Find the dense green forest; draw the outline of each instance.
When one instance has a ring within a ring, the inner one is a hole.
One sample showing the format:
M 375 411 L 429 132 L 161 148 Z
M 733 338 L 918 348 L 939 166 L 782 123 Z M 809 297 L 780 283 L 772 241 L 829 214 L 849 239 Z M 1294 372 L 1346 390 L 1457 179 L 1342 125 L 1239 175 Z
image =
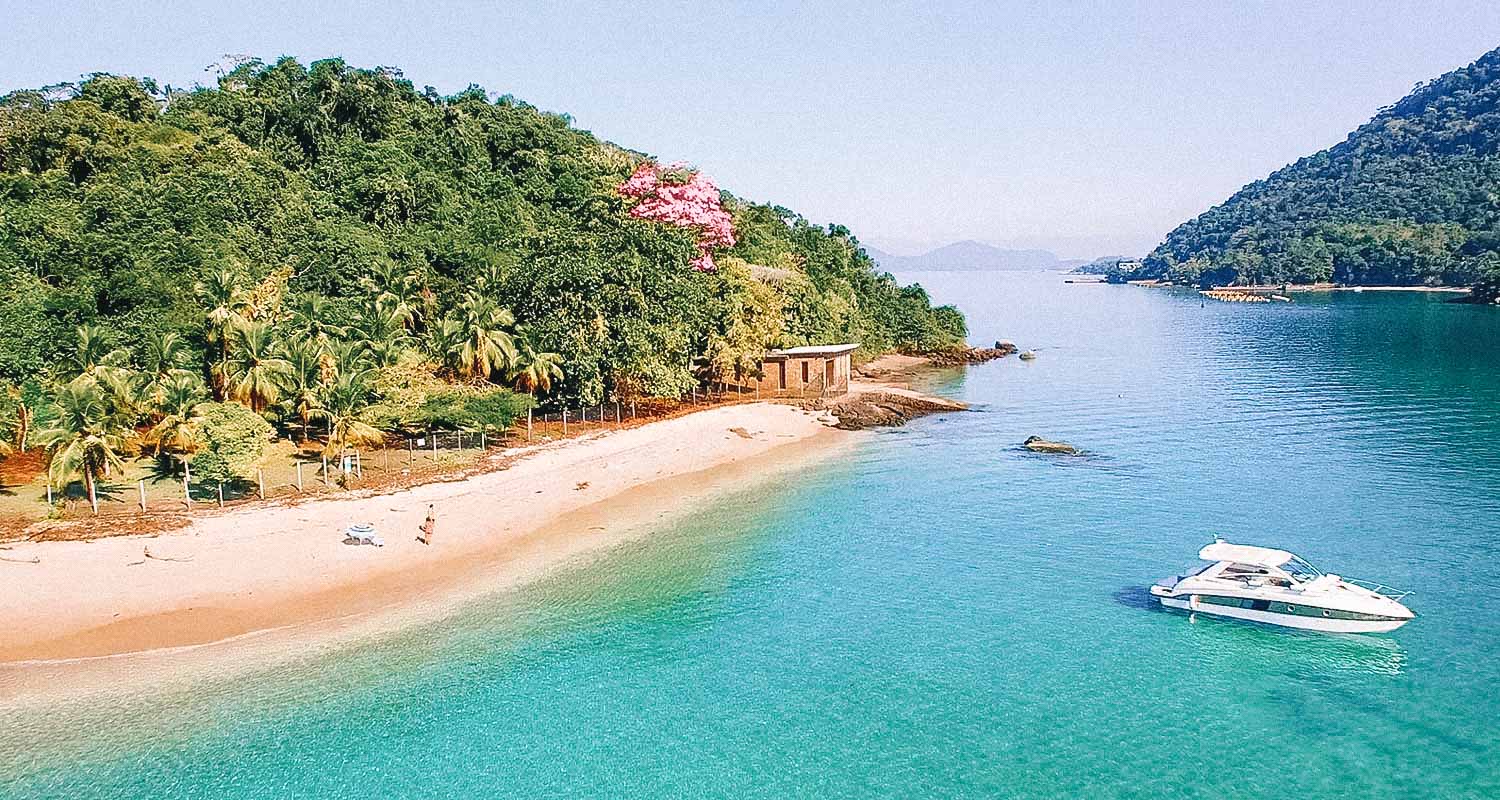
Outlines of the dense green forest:
M 1499 48 L 1470 65 L 1416 87 L 1408 96 L 1383 110 L 1338 145 L 1298 161 L 1246 187 L 1223 203 L 1172 231 L 1131 278 L 1160 278 L 1191 284 L 1335 282 L 1370 285 L 1473 285 L 1492 293 L 1500 277 L 1500 68 Z
M 815 225 L 783 208 L 744 201 L 712 187 L 714 211 L 733 221 L 711 254 L 693 226 L 639 218 L 620 186 L 648 159 L 574 128 L 569 118 L 473 87 L 450 97 L 414 85 L 393 68 L 355 69 L 336 59 L 303 64 L 243 62 L 211 86 L 178 91 L 145 80 L 104 74 L 0 98 L 0 385 L 0 423 L 12 448 L 30 433 L 107 471 L 107 454 L 132 437 L 144 445 L 188 450 L 202 445 L 206 405 L 236 403 L 292 434 L 311 430 L 343 443 L 367 440 L 383 429 L 502 424 L 534 402 L 560 407 L 635 396 L 679 397 L 698 385 L 751 371 L 766 347 L 837 341 L 862 341 L 865 353 L 942 348 L 960 344 L 966 328 L 956 309 L 932 307 L 924 291 L 879 272 L 848 229 Z M 694 174 L 663 167 L 662 186 Z

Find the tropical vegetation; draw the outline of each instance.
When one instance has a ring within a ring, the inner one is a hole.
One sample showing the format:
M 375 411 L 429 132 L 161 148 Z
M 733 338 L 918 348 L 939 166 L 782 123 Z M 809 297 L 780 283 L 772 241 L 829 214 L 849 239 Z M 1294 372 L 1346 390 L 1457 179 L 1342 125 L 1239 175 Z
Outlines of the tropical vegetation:
M 434 427 L 503 428 L 533 405 L 572 407 L 640 396 L 680 397 L 697 386 L 754 372 L 769 347 L 833 341 L 861 341 L 866 353 L 953 347 L 965 333 L 962 316 L 880 272 L 847 228 L 812 224 L 785 208 L 737 199 L 688 166 L 666 165 L 578 130 L 570 119 L 473 86 L 447 97 L 388 68 L 356 69 L 335 58 L 306 65 L 285 59 L 229 64 L 215 85 L 180 89 L 140 78 L 104 74 L 0 97 L 0 331 L 0 437 L 10 449 L 48 447 L 55 480 L 81 479 L 91 488 L 126 454 L 146 452 L 230 479 L 244 476 L 248 440 L 275 430 L 300 441 L 317 440 L 330 454 L 379 441 L 386 432 Z

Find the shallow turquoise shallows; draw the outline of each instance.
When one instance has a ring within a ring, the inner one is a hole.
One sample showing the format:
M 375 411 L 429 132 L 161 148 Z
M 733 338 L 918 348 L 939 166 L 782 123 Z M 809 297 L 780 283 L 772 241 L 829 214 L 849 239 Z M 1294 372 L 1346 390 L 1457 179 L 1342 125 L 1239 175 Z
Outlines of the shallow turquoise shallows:
M 235 682 L 51 716 L 11 715 L 0 734 L 0 797 L 266 797 L 1030 797 L 1479 798 L 1500 796 L 1500 309 L 1448 305 L 1442 296 L 1365 293 L 1299 296 L 1293 305 L 1204 304 L 1194 293 L 1065 284 L 1057 274 L 917 275 L 938 300 L 957 302 L 970 317 L 975 343 L 1007 337 L 1039 352 L 1033 363 L 1011 358 L 934 379 L 937 387 L 976 408 L 872 434 L 843 461 L 740 493 L 623 550 L 525 589 L 468 606 L 450 621 Z M 1188 617 L 1155 609 L 1144 587 L 1186 565 L 1211 537 L 1287 548 L 1334 572 L 1412 589 L 1416 621 L 1388 636 L 1338 637 Z M 1070 441 L 1089 453 L 1074 459 L 1029 455 L 1017 447 L 1029 433 Z

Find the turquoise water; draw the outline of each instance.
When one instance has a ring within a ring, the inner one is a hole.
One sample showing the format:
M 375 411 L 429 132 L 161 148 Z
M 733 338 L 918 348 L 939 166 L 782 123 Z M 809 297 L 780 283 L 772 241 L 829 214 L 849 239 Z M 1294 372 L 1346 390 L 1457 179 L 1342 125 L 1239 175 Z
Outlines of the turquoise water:
M 1306 297 L 1289 306 L 1202 305 L 1196 296 L 1126 287 L 1064 286 L 1057 275 L 929 274 L 918 276 L 938 300 L 957 301 L 970 316 L 974 342 L 1010 338 L 1040 351 L 1035 363 L 1009 359 L 933 379 L 940 388 L 978 409 L 874 434 L 838 464 L 744 491 L 613 555 L 525 590 L 473 604 L 450 621 L 238 681 L 48 715 L 12 714 L 0 735 L 0 797 L 198 797 L 202 798 L 516 796 L 719 797 L 1496 797 L 1500 791 L 1500 312 L 1421 295 L 1364 293 Z M 1144 587 L 1187 563 L 1215 532 L 1232 540 L 1287 547 L 1334 571 L 1412 589 L 1417 621 L 1388 636 L 1338 638 L 1199 619 L 1153 609 Z M 1016 448 L 1032 432 L 1077 443 L 1089 456 L 1057 461 Z

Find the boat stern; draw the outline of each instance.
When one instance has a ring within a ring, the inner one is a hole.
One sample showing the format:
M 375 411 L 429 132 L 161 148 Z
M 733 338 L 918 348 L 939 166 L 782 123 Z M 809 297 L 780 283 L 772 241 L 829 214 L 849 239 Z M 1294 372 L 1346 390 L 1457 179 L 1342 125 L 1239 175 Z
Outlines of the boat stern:
M 1174 575 L 1159 580 L 1149 587 L 1149 593 L 1160 600 L 1166 598 L 1173 597 L 1175 593 L 1175 588 L 1178 583 L 1184 577 L 1179 575 Z

